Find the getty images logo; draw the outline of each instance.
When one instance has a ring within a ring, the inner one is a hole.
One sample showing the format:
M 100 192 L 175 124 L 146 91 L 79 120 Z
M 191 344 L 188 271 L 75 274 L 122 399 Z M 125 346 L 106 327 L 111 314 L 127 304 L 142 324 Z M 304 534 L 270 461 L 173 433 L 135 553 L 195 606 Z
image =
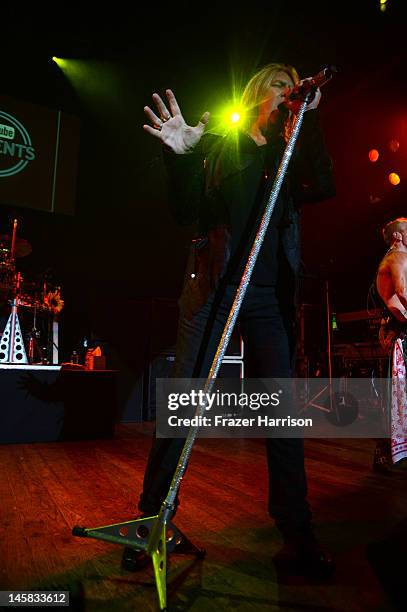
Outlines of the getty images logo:
M 0 178 L 14 175 L 22 171 L 29 163 L 35 159 L 35 150 L 32 145 L 31 139 L 25 127 L 13 116 L 5 112 L 0 110 Z

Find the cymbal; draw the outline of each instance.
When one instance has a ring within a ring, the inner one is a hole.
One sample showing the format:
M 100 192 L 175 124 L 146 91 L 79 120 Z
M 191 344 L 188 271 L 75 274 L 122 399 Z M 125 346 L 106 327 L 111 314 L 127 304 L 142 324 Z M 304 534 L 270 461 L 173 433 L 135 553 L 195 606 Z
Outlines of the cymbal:
M 17 237 L 15 241 L 15 245 L 14 254 L 15 257 L 24 257 L 28 255 L 32 252 L 32 247 L 30 243 L 26 240 L 22 238 Z M 12 236 L 6 235 L 0 235 L 0 251 L 6 251 L 10 252 L 12 240 Z

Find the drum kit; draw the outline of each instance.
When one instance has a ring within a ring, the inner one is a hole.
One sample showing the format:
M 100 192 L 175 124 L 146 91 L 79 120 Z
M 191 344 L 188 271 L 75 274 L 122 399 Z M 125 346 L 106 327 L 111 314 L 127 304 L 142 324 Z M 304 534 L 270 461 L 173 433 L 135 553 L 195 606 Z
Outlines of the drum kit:
M 16 263 L 18 259 L 28 256 L 32 251 L 32 247 L 27 240 L 17 237 L 17 220 L 14 221 L 12 234 L 0 234 L 0 364 L 46 364 L 55 363 L 55 356 L 57 352 L 57 318 L 64 305 L 61 295 L 61 287 L 51 284 L 45 274 L 41 278 L 41 282 L 30 282 L 17 270 Z M 29 330 L 22 334 L 20 323 L 19 314 L 22 320 Z M 2 320 L 3 312 L 5 325 L 3 330 Z

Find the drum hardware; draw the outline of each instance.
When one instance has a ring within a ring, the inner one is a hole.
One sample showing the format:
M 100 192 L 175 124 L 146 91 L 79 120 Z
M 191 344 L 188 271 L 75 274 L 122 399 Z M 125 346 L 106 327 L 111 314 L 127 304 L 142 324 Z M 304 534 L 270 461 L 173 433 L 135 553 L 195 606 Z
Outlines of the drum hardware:
M 333 391 L 332 347 L 332 314 L 330 302 L 330 291 L 328 278 L 325 282 L 326 329 L 327 331 L 327 361 L 328 371 L 327 384 L 314 395 L 310 398 L 309 386 L 305 379 L 305 391 L 304 404 L 298 413 L 303 413 L 311 407 L 315 408 L 325 413 L 334 413 L 334 417 L 338 423 L 340 419 L 339 408 L 341 399 L 341 395 Z M 301 328 L 301 336 L 303 339 L 304 331 Z M 323 401 L 324 394 L 327 393 L 327 398 Z
M 11 313 L 0 341 L 0 363 L 27 364 L 28 362 L 18 316 L 17 311 L 18 305 L 18 301 L 15 297 L 12 302 Z
M 317 305 L 304 304 L 301 310 L 300 327 L 300 347 L 298 363 L 298 376 L 304 380 L 298 391 L 298 399 L 301 406 L 300 413 L 312 408 L 324 413 L 327 421 L 336 426 L 345 426 L 359 419 L 372 418 L 372 414 L 380 414 L 385 410 L 386 400 L 385 391 L 382 387 L 382 380 L 386 378 L 388 367 L 388 356 L 379 344 L 377 331 L 382 317 L 382 310 L 378 309 L 339 313 L 336 314 L 337 329 L 332 329 L 333 314 L 330 307 L 328 282 L 325 287 L 326 295 L 325 314 L 328 339 L 326 351 L 328 358 L 327 376 L 324 380 L 323 372 L 325 368 L 313 368 L 314 375 L 311 380 L 309 359 L 305 347 L 304 318 L 304 307 L 317 309 Z M 354 379 L 371 379 L 365 396 L 356 399 L 349 391 L 354 387 L 347 385 Z M 317 388 L 310 386 L 321 376 L 321 383 Z M 322 360 L 325 364 L 326 357 Z
M 17 237 L 17 220 L 14 220 L 12 235 L 4 234 L 0 236 L 0 302 L 10 305 L 11 311 L 3 333 L 0 333 L 0 362 L 14 364 L 39 363 L 54 363 L 58 362 L 58 327 L 57 316 L 61 311 L 64 305 L 61 295 L 61 288 L 43 282 L 41 287 L 35 282 L 28 282 L 16 268 L 16 259 L 29 255 L 32 251 L 32 247 L 27 240 Z M 19 309 L 26 309 L 33 317 L 31 329 L 27 335 L 28 349 L 28 359 L 26 351 L 18 313 Z M 39 313 L 47 317 L 45 332 L 47 340 L 43 342 L 47 346 L 40 346 L 41 332 L 38 328 L 38 317 Z
M 11 260 L 15 260 L 17 258 L 25 257 L 29 255 L 32 251 L 32 247 L 30 243 L 25 239 L 21 238 L 15 238 L 13 248 L 13 238 L 8 235 L 0 235 L 0 252 L 6 252 Z
M 28 336 L 28 357 L 31 364 L 35 363 L 35 357 L 36 353 L 38 354 L 40 363 L 44 363 L 44 354 L 38 342 L 41 335 L 40 331 L 36 328 L 37 320 L 37 309 L 38 308 L 34 307 L 33 312 L 33 323 L 32 328 Z

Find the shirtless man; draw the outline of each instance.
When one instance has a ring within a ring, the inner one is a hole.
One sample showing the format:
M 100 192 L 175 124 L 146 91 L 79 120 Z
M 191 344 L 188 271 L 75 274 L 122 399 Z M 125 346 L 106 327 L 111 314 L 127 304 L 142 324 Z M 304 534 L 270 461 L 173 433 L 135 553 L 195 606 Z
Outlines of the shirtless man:
M 388 404 L 388 412 L 386 419 L 389 438 L 378 440 L 375 451 L 373 466 L 374 471 L 385 472 L 390 470 L 392 466 L 401 468 L 407 461 L 407 436 L 406 432 L 407 406 L 406 364 L 407 352 L 407 218 L 402 217 L 390 222 L 383 228 L 383 237 L 389 248 L 379 266 L 376 279 L 376 289 L 386 308 L 388 316 L 383 319 L 380 331 L 380 341 L 384 349 L 389 353 L 390 361 L 391 391 Z
M 380 264 L 378 269 L 376 283 L 377 289 L 380 296 L 389 312 L 395 318 L 400 322 L 407 323 L 407 218 L 399 218 L 388 223 L 383 230 L 383 237 L 389 249 Z

